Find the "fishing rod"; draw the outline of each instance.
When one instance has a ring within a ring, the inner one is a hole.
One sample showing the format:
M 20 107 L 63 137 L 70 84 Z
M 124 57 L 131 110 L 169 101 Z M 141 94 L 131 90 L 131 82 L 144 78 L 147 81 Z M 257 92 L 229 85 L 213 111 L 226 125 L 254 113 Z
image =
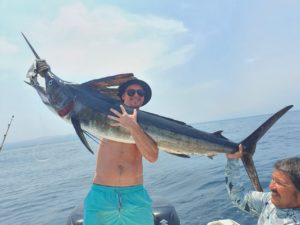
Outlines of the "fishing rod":
M 12 117 L 9 123 L 5 134 L 4 135 L 2 143 L 0 147 L 0 153 L 2 149 L 6 138 L 10 127 L 13 119 L 14 117 L 14 115 L 12 115 Z

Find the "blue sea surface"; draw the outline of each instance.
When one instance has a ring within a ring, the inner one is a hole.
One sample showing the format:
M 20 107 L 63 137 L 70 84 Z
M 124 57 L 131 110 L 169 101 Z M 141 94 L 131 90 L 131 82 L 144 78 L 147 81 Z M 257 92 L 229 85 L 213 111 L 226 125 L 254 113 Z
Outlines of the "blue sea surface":
M 0 155 L 0 225 L 64 225 L 73 209 L 82 202 L 90 188 L 95 168 L 95 155 L 91 155 L 77 138 L 59 138 L 50 142 L 33 142 L 29 145 L 22 145 L 11 148 L 4 148 Z M 150 195 L 167 199 L 175 208 L 179 216 L 182 225 L 205 225 L 210 221 L 220 219 L 231 218 L 243 225 L 256 224 L 257 218 L 248 215 L 233 206 L 228 197 L 224 182 L 224 167 L 227 160 L 223 154 L 217 156 L 212 160 L 206 157 L 194 156 L 190 158 L 181 158 L 167 154 L 161 151 L 159 160 L 153 164 L 144 161 L 145 186 Z M 281 118 L 258 143 L 256 152 L 254 156 L 254 161 L 264 190 L 268 192 L 268 186 L 271 176 L 273 164 L 279 159 L 295 156 L 300 156 L 300 111 L 291 111 Z M 223 135 L 234 141 L 239 142 L 245 138 L 271 115 L 263 115 L 253 117 L 195 124 L 193 125 L 201 130 L 211 132 L 223 130 Z M 252 189 L 249 179 L 241 166 L 243 180 L 246 187 Z M 97 145 L 93 143 L 93 149 L 97 149 Z

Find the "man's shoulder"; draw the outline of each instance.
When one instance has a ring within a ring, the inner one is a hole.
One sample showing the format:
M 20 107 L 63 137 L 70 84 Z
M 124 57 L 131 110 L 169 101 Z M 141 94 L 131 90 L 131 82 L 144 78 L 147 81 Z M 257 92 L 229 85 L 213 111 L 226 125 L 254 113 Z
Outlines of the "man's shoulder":
M 296 223 L 300 225 L 300 208 L 294 208 L 293 211 L 293 216 L 295 220 L 296 221 L 298 222 Z
M 299 225 L 300 225 L 300 208 L 294 208 L 284 209 L 276 208 L 276 213 L 278 217 L 283 219 L 286 223 L 284 224 Z

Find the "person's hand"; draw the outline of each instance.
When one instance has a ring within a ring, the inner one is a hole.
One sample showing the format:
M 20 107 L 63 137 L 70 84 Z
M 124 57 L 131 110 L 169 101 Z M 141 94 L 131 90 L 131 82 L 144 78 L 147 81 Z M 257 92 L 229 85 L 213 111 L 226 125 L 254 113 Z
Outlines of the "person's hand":
M 123 105 L 120 105 L 120 106 L 122 113 L 121 113 L 116 110 L 111 108 L 110 111 L 116 115 L 117 116 L 108 115 L 108 119 L 109 118 L 113 120 L 117 122 L 110 125 L 115 126 L 120 126 L 130 130 L 136 126 L 137 124 L 137 110 L 135 109 L 133 110 L 133 114 L 128 114 Z
M 229 159 L 240 159 L 243 155 L 243 145 L 241 144 L 239 144 L 239 151 L 238 151 L 234 153 L 226 153 L 226 157 Z
M 41 75 L 42 75 L 50 70 L 50 66 L 47 64 L 46 60 L 42 59 L 37 59 L 35 63 L 35 72 Z

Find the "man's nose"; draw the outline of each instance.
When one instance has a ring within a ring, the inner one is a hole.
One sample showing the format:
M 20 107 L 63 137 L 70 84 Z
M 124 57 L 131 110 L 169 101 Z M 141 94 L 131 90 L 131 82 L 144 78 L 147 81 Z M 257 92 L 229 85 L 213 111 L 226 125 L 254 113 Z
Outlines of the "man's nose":
M 275 190 L 276 188 L 276 186 L 275 181 L 274 183 L 272 179 L 269 185 L 270 190 Z

